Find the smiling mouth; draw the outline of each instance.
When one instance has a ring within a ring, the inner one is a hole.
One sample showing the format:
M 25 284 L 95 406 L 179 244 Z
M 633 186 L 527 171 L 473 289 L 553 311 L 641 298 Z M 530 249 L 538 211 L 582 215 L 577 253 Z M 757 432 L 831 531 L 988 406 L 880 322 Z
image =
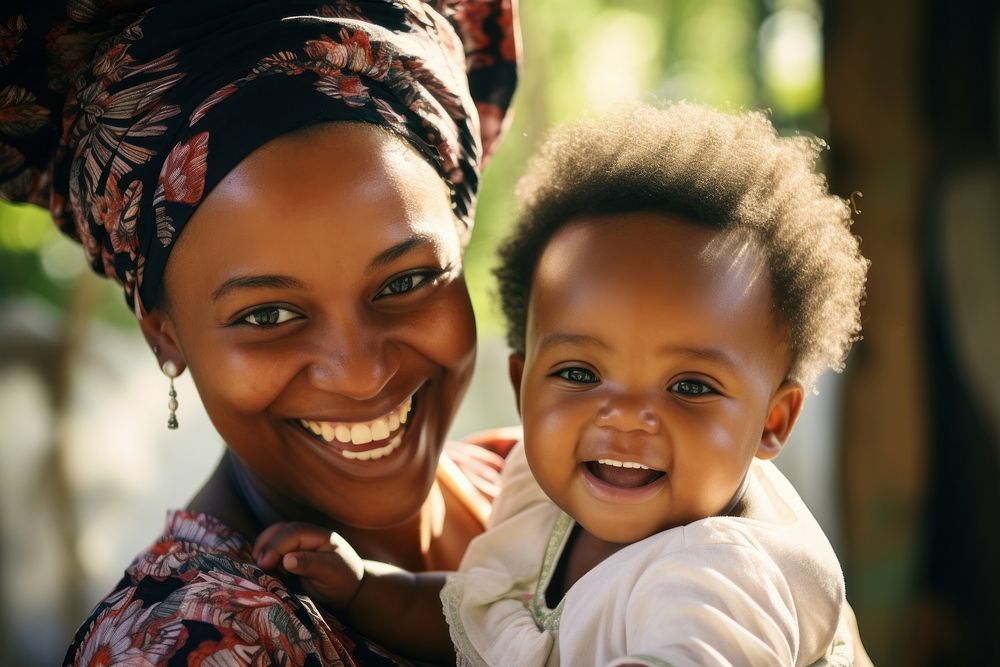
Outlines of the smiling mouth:
M 390 455 L 400 447 L 413 406 L 414 394 L 388 413 L 371 421 L 357 422 L 337 422 L 300 419 L 294 421 L 315 440 L 331 445 L 347 459 L 363 461 L 378 460 Z
M 587 470 L 597 479 L 611 486 L 626 489 L 632 489 L 644 487 L 659 481 L 666 473 L 635 462 L 610 459 L 600 459 L 595 461 L 589 461 L 585 463 Z

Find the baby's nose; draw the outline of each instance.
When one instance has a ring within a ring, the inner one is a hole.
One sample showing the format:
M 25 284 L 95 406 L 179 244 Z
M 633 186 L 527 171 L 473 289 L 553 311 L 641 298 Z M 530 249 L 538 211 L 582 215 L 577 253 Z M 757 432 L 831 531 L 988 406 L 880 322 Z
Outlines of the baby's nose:
M 621 394 L 609 398 L 598 410 L 596 417 L 596 422 L 598 426 L 614 428 L 621 431 L 643 431 L 650 434 L 659 432 L 661 425 L 661 421 L 650 401 L 640 396 L 625 394 Z

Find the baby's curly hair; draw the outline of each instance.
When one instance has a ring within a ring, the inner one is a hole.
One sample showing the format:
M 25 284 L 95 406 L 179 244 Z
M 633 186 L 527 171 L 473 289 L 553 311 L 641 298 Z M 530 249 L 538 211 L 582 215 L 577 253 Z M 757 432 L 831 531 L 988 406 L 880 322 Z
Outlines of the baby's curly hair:
M 513 232 L 499 247 L 500 265 L 493 271 L 498 279 L 501 307 L 507 323 L 507 342 L 515 353 L 524 356 L 528 301 L 535 267 L 547 243 L 560 228 L 584 215 L 651 212 L 673 215 L 722 231 L 747 232 L 764 252 L 776 304 L 789 329 L 792 357 L 788 377 L 810 387 L 826 366 L 841 370 L 852 342 L 859 339 L 860 318 L 868 261 L 859 253 L 859 239 L 851 233 L 851 210 L 846 201 L 830 194 L 824 177 L 815 171 L 820 152 L 827 146 L 819 139 L 802 136 L 780 137 L 767 117 L 759 112 L 733 114 L 684 101 L 658 108 L 642 104 L 606 117 L 580 121 L 553 131 L 516 186 L 521 212 Z

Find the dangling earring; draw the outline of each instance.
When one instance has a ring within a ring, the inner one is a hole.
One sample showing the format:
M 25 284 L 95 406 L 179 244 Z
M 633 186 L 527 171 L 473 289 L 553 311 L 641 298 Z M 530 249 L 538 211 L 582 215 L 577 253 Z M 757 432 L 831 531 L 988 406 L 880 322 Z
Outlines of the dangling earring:
M 163 363 L 161 368 L 163 373 L 170 379 L 169 390 L 168 394 L 169 398 L 168 404 L 169 414 L 167 425 L 169 429 L 174 430 L 178 428 L 178 421 L 176 415 L 176 411 L 178 406 L 177 395 L 174 385 L 174 380 L 178 375 L 178 370 L 176 365 L 172 360 L 168 360 Z

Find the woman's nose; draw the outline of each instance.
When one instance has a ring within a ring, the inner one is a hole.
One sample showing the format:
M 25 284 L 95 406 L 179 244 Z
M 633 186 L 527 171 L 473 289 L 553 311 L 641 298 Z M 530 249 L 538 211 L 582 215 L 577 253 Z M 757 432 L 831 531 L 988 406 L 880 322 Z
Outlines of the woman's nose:
M 651 434 L 657 434 L 661 427 L 661 420 L 648 398 L 635 395 L 620 394 L 611 397 L 598 408 L 595 420 L 598 426 L 613 428 L 623 432 L 636 431 L 641 431 Z
M 378 396 L 399 369 L 399 356 L 382 335 L 373 335 L 360 321 L 322 332 L 315 357 L 308 366 L 307 375 L 312 386 L 320 390 L 339 394 L 355 400 L 366 400 Z

